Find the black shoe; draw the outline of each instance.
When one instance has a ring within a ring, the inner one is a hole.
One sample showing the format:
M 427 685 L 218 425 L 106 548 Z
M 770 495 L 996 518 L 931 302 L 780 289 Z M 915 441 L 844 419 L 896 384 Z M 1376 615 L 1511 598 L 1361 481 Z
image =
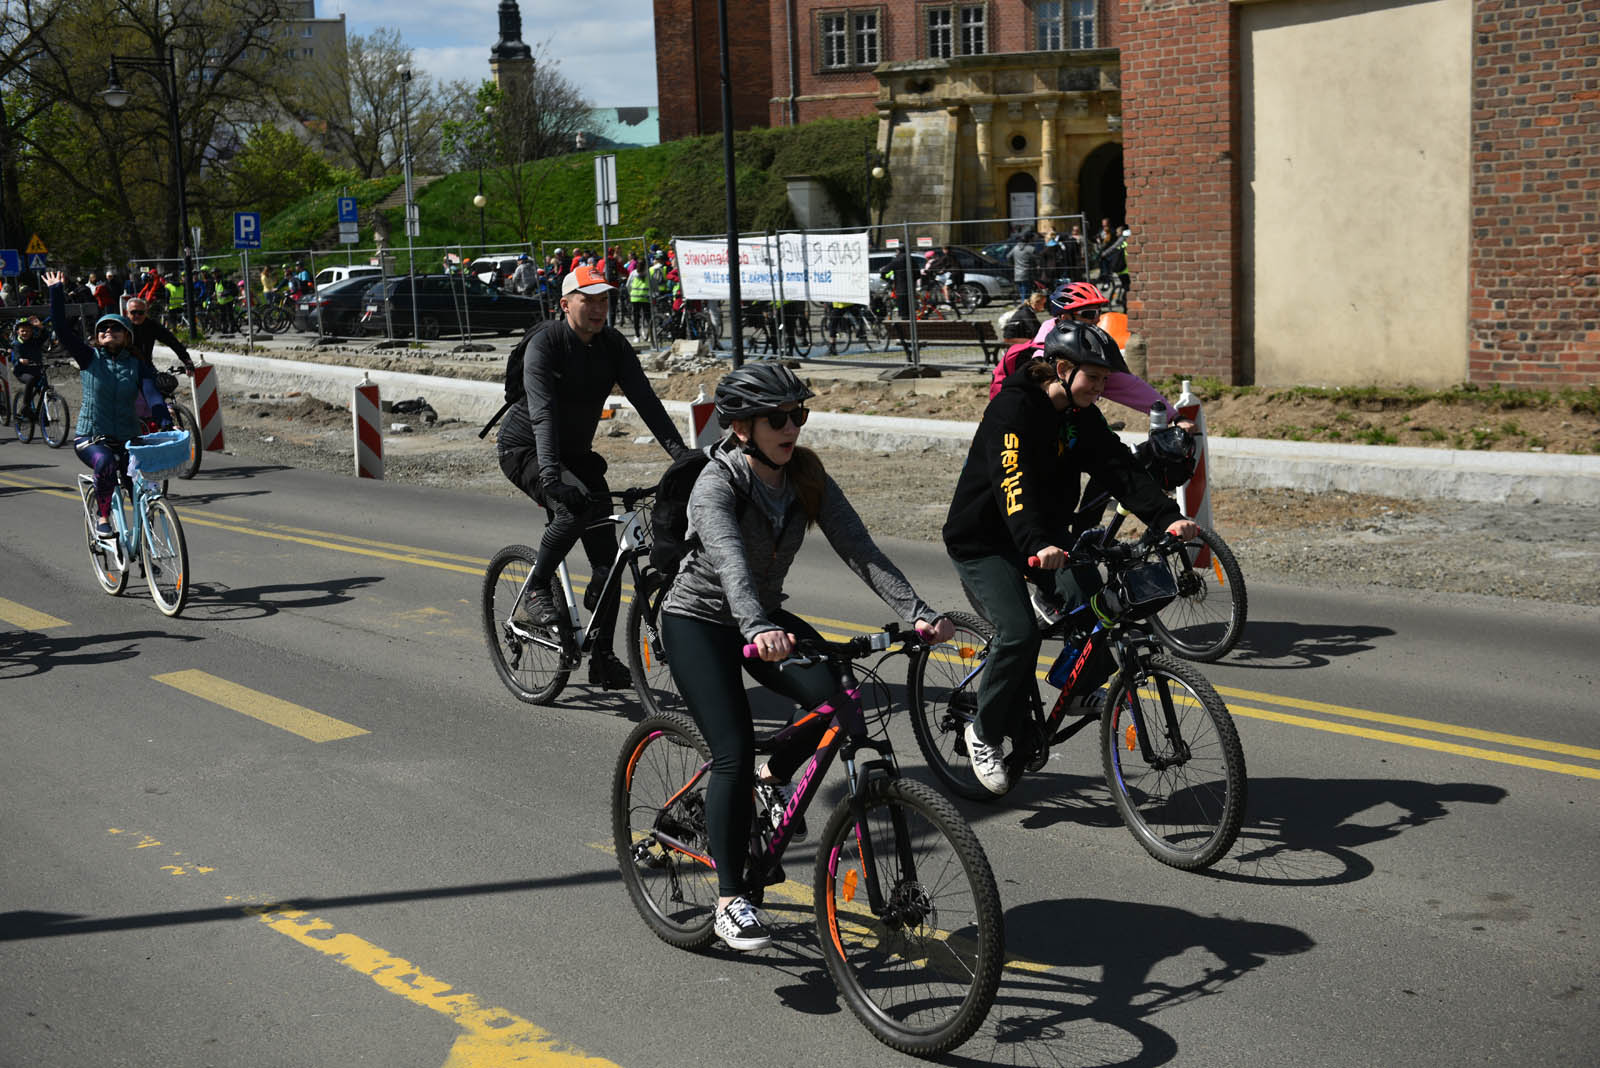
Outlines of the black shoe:
M 549 589 L 533 589 L 522 601 L 512 616 L 514 622 L 547 626 L 555 624 L 559 618 L 559 613 L 554 596 Z
M 589 681 L 591 685 L 613 690 L 632 688 L 632 679 L 628 668 L 613 652 L 596 653 L 590 660 Z
M 593 612 L 599 600 L 600 594 L 609 578 L 610 568 L 597 569 L 590 579 L 584 593 L 583 606 L 586 611 Z

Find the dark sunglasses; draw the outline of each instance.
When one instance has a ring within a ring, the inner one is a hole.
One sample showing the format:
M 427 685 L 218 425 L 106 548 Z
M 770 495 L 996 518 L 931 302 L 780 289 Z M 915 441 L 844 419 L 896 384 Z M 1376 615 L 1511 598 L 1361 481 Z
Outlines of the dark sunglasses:
M 120 326 L 112 324 L 108 324 L 97 328 L 97 334 L 102 334 L 125 333 L 124 329 Z
M 803 427 L 809 418 L 809 410 L 804 407 L 798 407 L 792 410 L 777 410 L 764 413 L 766 420 L 773 430 L 780 431 L 784 429 L 792 419 L 796 428 Z
M 1086 309 L 1079 309 L 1071 313 L 1080 320 L 1094 321 L 1101 317 L 1102 311 L 1097 308 L 1088 308 Z
M 130 309 L 126 314 L 130 317 L 144 317 L 147 313 L 143 310 L 134 310 Z

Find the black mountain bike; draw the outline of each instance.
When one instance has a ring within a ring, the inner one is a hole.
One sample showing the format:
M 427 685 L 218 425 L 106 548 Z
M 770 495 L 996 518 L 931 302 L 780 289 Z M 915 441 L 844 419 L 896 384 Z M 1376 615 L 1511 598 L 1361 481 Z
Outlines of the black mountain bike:
M 1206 868 L 1229 851 L 1241 828 L 1247 792 L 1245 760 L 1234 724 L 1222 699 L 1199 671 L 1164 654 L 1160 640 L 1143 622 L 1178 595 L 1165 555 L 1179 539 L 1163 534 L 1157 542 L 1112 542 L 1095 529 L 1082 535 L 1069 554 L 1074 561 L 1103 563 L 1110 574 L 1105 589 L 1087 605 L 1045 630 L 1044 637 L 1077 652 L 1063 665 L 1065 685 L 1047 714 L 1036 686 L 1029 689 L 1028 707 L 1007 761 L 1011 782 L 1043 766 L 1050 748 L 1098 722 L 1104 775 L 1122 819 L 1142 847 L 1160 862 L 1185 870 Z M 981 617 L 958 613 L 950 615 L 958 630 L 952 641 L 914 656 L 908 681 L 914 734 L 931 770 L 943 785 L 968 800 L 992 800 L 994 796 L 974 777 L 963 732 L 977 710 L 977 692 L 994 628 Z M 1097 705 L 1079 680 L 1093 677 L 1093 664 L 1117 667 Z
M 193 414 L 183 405 L 176 400 L 179 383 L 178 376 L 187 372 L 182 364 L 170 366 L 165 372 L 157 372 L 155 379 L 157 387 L 165 399 L 175 428 L 190 433 L 190 455 L 177 477 L 185 480 L 193 478 L 200 468 L 204 451 L 200 443 L 200 429 Z M 160 429 L 152 421 L 146 420 L 146 433 Z
M 827 968 L 852 1011 L 877 1039 L 898 1050 L 930 1058 L 954 1048 L 977 1031 L 993 1003 L 1004 959 L 1003 913 L 990 865 L 976 836 L 953 805 L 927 785 L 902 778 L 887 735 L 888 700 L 873 706 L 884 711 L 870 718 L 864 713 L 856 661 L 878 652 L 916 654 L 925 647 L 917 637 L 890 628 L 844 642 L 802 641 L 796 645 L 796 660 L 832 664 L 842 680 L 840 695 L 815 712 L 833 723 L 795 780 L 797 787 L 785 810 L 767 810 L 758 793 L 746 882 L 762 889 L 746 895 L 759 905 L 767 888 L 786 882 L 781 862 L 797 821 L 811 804 L 835 755 L 844 760 L 846 793 L 830 815 L 821 837 L 811 877 L 817 941 Z M 651 714 L 630 733 L 615 766 L 612 803 L 614 842 L 625 885 L 636 908 L 657 937 L 681 949 L 703 949 L 713 941 L 718 880 L 708 844 L 706 794 L 712 757 L 696 724 L 684 714 Z M 796 725 L 758 741 L 757 753 L 769 753 Z M 885 699 L 889 693 L 873 666 L 859 671 Z
M 32 404 L 25 403 L 25 389 L 19 388 L 15 391 L 12 406 L 13 425 L 18 438 L 23 443 L 31 442 L 37 429 L 49 447 L 59 449 L 72 437 L 69 405 L 49 383 L 45 367 L 41 365 L 39 377 L 35 384 Z

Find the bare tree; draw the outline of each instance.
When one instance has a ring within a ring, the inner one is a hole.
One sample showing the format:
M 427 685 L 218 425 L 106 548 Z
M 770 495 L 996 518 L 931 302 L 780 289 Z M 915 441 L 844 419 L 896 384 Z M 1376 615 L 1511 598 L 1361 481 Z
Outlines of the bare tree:
M 53 28 L 59 4 L 53 0 L 10 0 L 0 6 L 0 247 L 20 247 L 21 235 L 28 231 L 28 220 L 23 211 L 16 146 L 20 136 L 49 102 L 38 95 L 19 91 L 26 81 L 28 67 L 39 54 L 41 38 Z

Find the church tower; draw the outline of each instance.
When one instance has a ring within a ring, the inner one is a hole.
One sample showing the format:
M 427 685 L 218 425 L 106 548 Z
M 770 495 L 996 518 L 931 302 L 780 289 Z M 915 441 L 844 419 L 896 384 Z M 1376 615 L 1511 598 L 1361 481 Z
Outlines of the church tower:
M 499 7 L 499 41 L 491 48 L 490 65 L 493 80 L 507 99 L 519 99 L 525 94 L 532 75 L 533 61 L 531 49 L 520 39 L 522 34 L 520 11 L 516 0 L 501 0 Z

